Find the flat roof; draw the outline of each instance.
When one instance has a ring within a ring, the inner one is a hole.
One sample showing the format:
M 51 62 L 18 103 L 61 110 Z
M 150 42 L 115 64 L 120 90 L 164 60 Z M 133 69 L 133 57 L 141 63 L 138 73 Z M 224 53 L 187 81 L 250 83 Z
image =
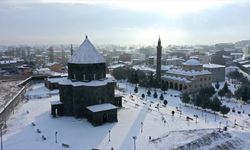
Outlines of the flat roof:
M 53 105 L 64 104 L 60 101 L 51 101 L 50 103 Z
M 208 68 L 225 68 L 225 66 L 224 65 L 212 64 L 203 64 L 203 67 Z
M 98 112 L 108 110 L 117 109 L 117 107 L 109 103 L 104 103 L 106 104 L 91 105 L 93 106 L 85 107 L 88 109 L 93 112 Z

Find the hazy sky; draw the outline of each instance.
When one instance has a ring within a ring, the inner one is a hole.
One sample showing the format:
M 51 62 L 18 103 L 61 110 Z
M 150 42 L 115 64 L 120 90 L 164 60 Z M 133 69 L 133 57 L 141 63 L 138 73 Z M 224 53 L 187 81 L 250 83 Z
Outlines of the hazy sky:
M 244 1 L 182 1 L 117 1 L 98 1 L 90 0 L 86 1 L 74 0 L 31 0 L 33 1 L 21 0 L 16 1 L 10 0 L 0 0 L 0 45 L 7 44 L 67 44 L 71 43 L 80 44 L 85 38 L 86 33 L 93 44 L 147 44 L 152 45 L 154 41 L 157 41 L 160 35 L 163 45 L 174 44 L 213 44 L 223 42 L 235 42 L 241 40 L 250 39 L 250 2 Z

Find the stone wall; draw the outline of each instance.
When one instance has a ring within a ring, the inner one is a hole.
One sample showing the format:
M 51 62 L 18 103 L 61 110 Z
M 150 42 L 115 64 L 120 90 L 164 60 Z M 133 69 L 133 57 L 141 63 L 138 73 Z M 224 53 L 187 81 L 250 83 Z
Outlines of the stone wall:
M 74 64 L 68 63 L 68 78 L 71 79 L 75 79 L 77 81 L 88 81 L 97 80 L 101 79 L 106 78 L 106 65 L 105 63 L 93 64 Z

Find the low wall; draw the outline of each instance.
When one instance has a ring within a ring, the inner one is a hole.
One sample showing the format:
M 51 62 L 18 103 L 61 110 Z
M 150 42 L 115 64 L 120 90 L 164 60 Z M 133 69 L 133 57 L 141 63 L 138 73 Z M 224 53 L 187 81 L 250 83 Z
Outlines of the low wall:
M 43 82 L 44 78 L 48 76 L 31 76 L 19 83 L 18 86 L 23 88 L 18 92 L 18 94 L 13 97 L 4 107 L 5 108 L 0 109 L 0 123 L 4 123 L 5 124 L 7 120 L 11 113 L 15 114 L 14 113 L 14 110 L 17 105 L 24 99 L 24 96 L 28 87 L 29 87 L 34 83 L 39 83 Z
M 4 125 L 7 119 L 10 115 L 12 113 L 14 114 L 15 107 L 24 99 L 24 96 L 26 92 L 26 89 L 32 84 L 31 80 L 32 82 L 32 77 L 30 78 L 28 78 L 20 83 L 19 84 L 20 87 L 22 87 L 20 91 L 4 106 L 5 107 L 0 110 L 0 123 L 4 123 Z

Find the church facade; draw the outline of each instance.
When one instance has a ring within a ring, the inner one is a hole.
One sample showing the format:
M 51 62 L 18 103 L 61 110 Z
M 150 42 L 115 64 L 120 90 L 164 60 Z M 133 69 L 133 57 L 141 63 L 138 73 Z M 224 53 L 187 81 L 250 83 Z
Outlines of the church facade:
M 122 97 L 114 94 L 114 92 L 116 85 L 116 80 L 110 76 L 106 76 L 106 61 L 99 53 L 86 36 L 86 38 L 77 50 L 68 61 L 68 78 L 60 82 L 59 83 L 59 93 L 60 101 L 51 102 L 51 112 L 52 116 L 61 115 L 69 116 L 73 116 L 77 118 L 84 117 L 88 119 L 94 126 L 101 125 L 106 122 L 117 122 L 117 109 L 122 106 Z

